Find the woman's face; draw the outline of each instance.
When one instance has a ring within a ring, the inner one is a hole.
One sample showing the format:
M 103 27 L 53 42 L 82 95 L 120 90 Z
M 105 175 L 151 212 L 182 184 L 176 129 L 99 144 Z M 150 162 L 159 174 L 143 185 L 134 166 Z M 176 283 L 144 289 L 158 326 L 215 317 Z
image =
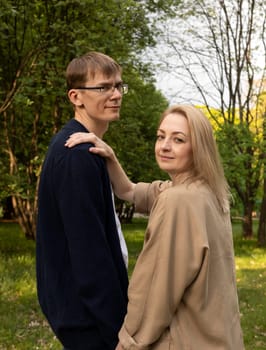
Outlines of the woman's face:
M 159 166 L 163 171 L 167 172 L 172 180 L 178 175 L 183 173 L 188 170 L 192 163 L 192 151 L 190 133 L 187 120 L 182 114 L 176 113 L 171 113 L 166 116 L 161 123 L 157 131 L 157 139 L 155 145 L 155 154 L 156 160 Z

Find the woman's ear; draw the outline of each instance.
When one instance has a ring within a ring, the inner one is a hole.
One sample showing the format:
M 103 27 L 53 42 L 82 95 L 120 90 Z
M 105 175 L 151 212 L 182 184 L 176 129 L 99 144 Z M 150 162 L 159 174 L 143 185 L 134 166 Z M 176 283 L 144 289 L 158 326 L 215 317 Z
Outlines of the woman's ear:
M 79 90 L 75 89 L 70 89 L 68 92 L 68 96 L 71 103 L 76 106 L 79 107 L 83 105 L 82 99 L 82 95 Z

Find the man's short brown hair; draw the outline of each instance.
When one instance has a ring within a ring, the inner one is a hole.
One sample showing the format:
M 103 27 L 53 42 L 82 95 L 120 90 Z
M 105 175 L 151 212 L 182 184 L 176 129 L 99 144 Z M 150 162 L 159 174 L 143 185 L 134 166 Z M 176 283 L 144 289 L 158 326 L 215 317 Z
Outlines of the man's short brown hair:
M 79 86 L 83 86 L 88 79 L 93 79 L 96 73 L 100 72 L 108 78 L 113 75 L 115 75 L 118 73 L 122 74 L 122 69 L 120 65 L 110 57 L 102 53 L 93 51 L 87 53 L 80 57 L 73 59 L 69 64 L 66 71 L 66 77 L 67 89 L 77 88 Z

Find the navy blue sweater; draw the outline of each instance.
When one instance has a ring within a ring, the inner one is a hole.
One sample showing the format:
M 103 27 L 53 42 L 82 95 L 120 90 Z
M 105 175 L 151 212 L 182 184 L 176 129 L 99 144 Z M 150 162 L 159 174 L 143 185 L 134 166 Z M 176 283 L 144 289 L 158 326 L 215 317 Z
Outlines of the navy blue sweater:
M 104 159 L 97 155 L 92 154 L 87 150 L 91 145 L 87 143 L 78 145 L 70 149 L 64 146 L 66 140 L 73 132 L 84 132 L 88 131 L 79 123 L 72 118 L 52 140 L 42 170 L 39 187 L 36 255 L 37 267 L 37 286 L 39 302 L 44 313 L 55 334 L 65 347 L 75 350 L 114 350 L 118 340 L 118 333 L 126 313 L 128 277 L 122 255 L 114 216 L 110 182 Z

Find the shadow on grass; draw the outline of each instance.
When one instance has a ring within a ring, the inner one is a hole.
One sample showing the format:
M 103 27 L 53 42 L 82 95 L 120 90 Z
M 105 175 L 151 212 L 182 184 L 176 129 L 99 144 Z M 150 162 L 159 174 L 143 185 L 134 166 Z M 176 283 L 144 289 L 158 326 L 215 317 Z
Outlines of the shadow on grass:
M 255 239 L 246 240 L 241 238 L 235 238 L 234 240 L 234 244 L 235 252 L 236 256 L 243 256 L 249 257 L 253 255 L 256 251 L 260 253 L 261 254 L 265 254 L 265 259 L 266 257 L 266 248 L 264 248 L 258 247 L 257 243 Z
M 16 223 L 0 223 L 0 254 L 7 256 L 22 254 L 28 254 L 35 255 L 35 241 L 26 239 L 21 231 L 20 226 Z

